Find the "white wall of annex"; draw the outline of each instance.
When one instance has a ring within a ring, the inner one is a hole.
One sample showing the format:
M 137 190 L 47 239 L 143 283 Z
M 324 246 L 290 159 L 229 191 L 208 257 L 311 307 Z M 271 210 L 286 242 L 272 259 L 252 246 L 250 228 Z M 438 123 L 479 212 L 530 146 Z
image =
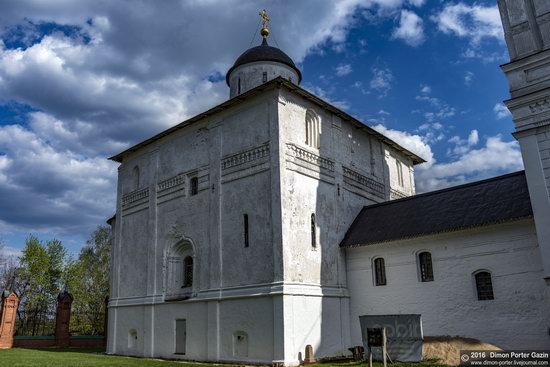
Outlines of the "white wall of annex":
M 362 345 L 358 316 L 363 315 L 392 314 L 422 314 L 424 336 L 452 335 L 475 338 L 508 349 L 549 348 L 550 344 L 548 329 L 550 325 L 550 304 L 542 276 L 542 265 L 532 218 L 519 221 L 438 235 L 426 236 L 408 240 L 398 241 L 347 249 L 348 286 L 351 299 L 351 315 L 352 345 Z M 473 273 L 481 268 L 491 271 L 495 299 L 482 301 L 477 299 Z M 431 252 L 433 262 L 434 282 L 420 282 L 416 255 L 423 249 Z M 372 260 L 378 256 L 385 258 L 387 286 L 374 286 Z

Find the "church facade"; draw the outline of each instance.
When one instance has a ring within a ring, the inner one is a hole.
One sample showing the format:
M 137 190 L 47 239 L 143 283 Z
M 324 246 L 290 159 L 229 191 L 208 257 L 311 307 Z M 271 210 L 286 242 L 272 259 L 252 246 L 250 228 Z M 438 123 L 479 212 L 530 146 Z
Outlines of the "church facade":
M 284 52 L 267 44 L 268 30 L 264 25 L 262 44 L 243 53 L 227 73 L 230 99 L 111 158 L 120 163 L 116 215 L 111 223 L 115 233 L 112 254 L 107 353 L 194 360 L 296 365 L 303 360 L 305 345 L 312 345 L 316 358 L 349 355 L 348 348 L 361 344 L 358 316 L 368 314 L 421 313 L 425 335 L 458 335 L 477 338 L 507 348 L 550 347 L 550 298 L 545 279 L 549 276 L 546 255 L 549 237 L 541 237 L 539 227 L 548 227 L 548 217 L 537 218 L 528 163 L 527 171 L 427 194 L 415 195 L 414 166 L 423 162 L 422 158 L 299 86 L 302 73 Z

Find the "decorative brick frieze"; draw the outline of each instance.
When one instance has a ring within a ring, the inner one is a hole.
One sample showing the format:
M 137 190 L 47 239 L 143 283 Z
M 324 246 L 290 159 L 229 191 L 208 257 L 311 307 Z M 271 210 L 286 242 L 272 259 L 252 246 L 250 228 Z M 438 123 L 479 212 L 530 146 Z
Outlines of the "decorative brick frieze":
M 381 198 L 385 198 L 384 188 L 384 184 L 381 183 L 372 178 L 363 175 L 347 167 L 343 166 L 344 182 L 353 186 L 355 186 L 363 190 L 371 193 Z
M 545 98 L 547 99 L 540 100 L 534 103 L 529 105 L 529 108 L 532 113 L 537 113 L 545 111 L 550 109 L 550 98 Z
M 394 189 L 390 189 L 390 200 L 398 199 L 407 197 L 408 195 L 400 191 Z
M 127 194 L 122 197 L 122 207 L 127 206 L 135 202 L 149 197 L 149 188 L 145 188 L 143 189 L 134 191 Z
M 239 166 L 256 161 L 269 156 L 269 142 L 262 145 L 242 152 L 240 152 L 223 158 L 221 162 L 221 166 L 222 170 L 227 170 L 227 169 Z
M 168 179 L 162 181 L 157 184 L 157 191 L 159 192 L 173 188 L 177 186 L 184 186 L 185 182 L 185 174 L 182 173 Z
M 334 162 L 327 158 L 322 157 L 299 147 L 293 144 L 287 144 L 287 147 L 292 156 L 293 156 L 297 159 L 307 163 L 315 165 L 330 172 L 334 172 Z

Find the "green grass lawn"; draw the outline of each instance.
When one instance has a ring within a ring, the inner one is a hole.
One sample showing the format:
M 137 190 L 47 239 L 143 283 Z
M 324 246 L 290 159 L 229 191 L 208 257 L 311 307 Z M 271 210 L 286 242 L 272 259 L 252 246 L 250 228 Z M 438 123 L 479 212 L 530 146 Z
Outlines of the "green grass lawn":
M 140 358 L 114 356 L 104 355 L 102 349 L 92 348 L 52 348 L 44 349 L 15 348 L 8 350 L 0 350 L 0 366 L 12 366 L 16 367 L 39 366 L 68 367 L 97 367 L 101 366 L 118 367 L 142 367 L 146 366 L 157 367 L 169 367 L 216 366 L 213 364 L 203 364 Z M 342 367 L 361 367 L 369 364 L 357 362 L 352 363 L 340 363 L 322 364 L 318 366 L 327 367 L 335 366 Z M 400 367 L 412 366 L 417 367 L 439 367 L 438 365 L 429 363 L 415 364 L 405 364 L 397 363 L 389 366 Z M 381 367 L 382 363 L 375 363 L 375 367 Z M 231 365 L 221 365 L 227 367 Z

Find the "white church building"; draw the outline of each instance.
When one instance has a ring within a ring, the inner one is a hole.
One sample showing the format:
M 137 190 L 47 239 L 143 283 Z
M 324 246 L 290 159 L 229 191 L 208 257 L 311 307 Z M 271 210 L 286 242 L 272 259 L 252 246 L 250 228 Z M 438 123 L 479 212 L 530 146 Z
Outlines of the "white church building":
M 350 355 L 348 348 L 362 344 L 359 315 L 420 314 L 425 336 L 451 335 L 474 338 L 507 349 L 550 349 L 550 2 L 543 0 L 499 0 L 511 62 L 502 66 L 510 82 L 511 99 L 506 102 L 513 115 L 526 170 L 424 194 L 415 195 L 414 166 L 423 162 L 422 158 L 334 106 L 300 87 L 301 73 L 292 60 L 279 49 L 268 45 L 268 30 L 264 24 L 262 44 L 245 51 L 226 74 L 231 99 L 111 157 L 119 166 L 116 216 L 111 221 L 115 235 L 112 251 L 107 353 L 188 360 L 297 365 L 303 359 L 305 346 L 311 344 L 316 358 Z

